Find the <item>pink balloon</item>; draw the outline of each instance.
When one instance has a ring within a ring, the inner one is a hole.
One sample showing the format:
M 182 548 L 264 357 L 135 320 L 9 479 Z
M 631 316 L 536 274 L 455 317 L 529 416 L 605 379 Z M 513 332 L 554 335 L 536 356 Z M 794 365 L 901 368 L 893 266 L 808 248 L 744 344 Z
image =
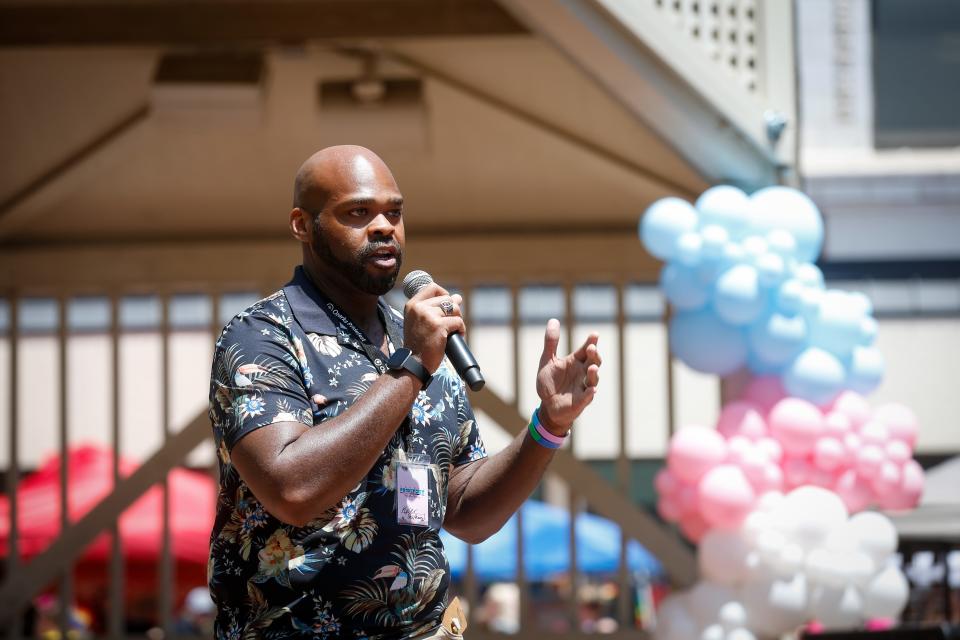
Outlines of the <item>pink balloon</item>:
M 784 456 L 783 449 L 777 440 L 773 438 L 767 437 L 757 441 L 756 446 L 764 451 L 770 461 L 779 464 Z
M 901 440 L 890 440 L 885 447 L 885 451 L 887 458 L 891 461 L 901 466 L 911 459 L 911 452 L 909 446 Z
M 873 502 L 873 493 L 871 488 L 863 479 L 859 477 L 855 470 L 849 469 L 840 475 L 835 485 L 834 491 L 843 501 L 847 508 L 850 514 L 862 511 Z
M 764 376 L 760 377 L 752 378 L 747 385 L 743 393 L 743 399 L 752 403 L 759 407 L 764 413 L 768 413 L 774 405 L 786 396 L 779 376 Z
M 892 438 L 905 442 L 912 450 L 915 446 L 919 427 L 916 416 L 911 409 L 902 404 L 891 403 L 882 405 L 875 410 L 873 418 L 887 427 Z
M 855 461 L 858 454 L 863 443 L 858 433 L 850 433 L 845 435 L 843 439 L 844 446 L 846 450 L 849 461 Z
M 859 475 L 870 480 L 878 473 L 883 462 L 886 460 L 884 452 L 879 446 L 871 444 L 867 444 L 860 449 L 856 456 L 856 468 Z
M 765 473 L 767 466 L 771 464 L 767 456 L 759 447 L 754 446 L 745 451 L 741 456 L 738 465 L 754 488 L 763 487 L 765 484 Z
M 845 435 L 853 430 L 852 422 L 847 415 L 838 411 L 831 411 L 824 416 L 824 428 L 825 434 L 834 437 L 841 440 Z
M 661 468 L 654 477 L 654 486 L 659 496 L 669 496 L 676 493 L 680 486 L 680 481 L 666 468 Z
M 870 420 L 862 425 L 859 433 L 864 444 L 872 444 L 884 447 L 890 439 L 890 431 L 884 424 L 876 420 Z
M 806 458 L 800 457 L 791 457 L 789 456 L 784 458 L 781 467 L 783 471 L 785 488 L 792 489 L 805 484 L 809 481 L 812 468 Z
M 838 474 L 834 472 L 812 467 L 808 476 L 807 483 L 816 486 L 832 490 L 836 482 Z
M 727 441 L 727 451 L 728 449 L 727 461 L 738 465 L 746 452 L 754 448 L 752 441 L 745 436 L 739 435 L 735 435 Z
M 699 543 L 702 538 L 709 529 L 709 525 L 698 512 L 693 512 L 682 518 L 679 524 L 682 533 L 690 540 L 695 543 Z
M 683 484 L 674 495 L 674 496 L 681 518 L 691 513 L 696 512 L 698 507 L 697 500 L 697 491 L 695 486 Z
M 765 467 L 764 474 L 764 484 L 762 488 L 757 490 L 758 495 L 771 491 L 775 491 L 782 492 L 784 488 L 784 475 L 782 469 L 776 464 L 770 463 Z
M 727 446 L 725 440 L 716 430 L 700 426 L 687 426 L 678 431 L 670 441 L 667 459 L 668 468 L 678 479 L 691 484 L 696 483 L 707 471 L 724 461 L 727 455 Z
M 876 495 L 881 496 L 887 493 L 892 492 L 899 491 L 901 483 L 902 475 L 901 466 L 894 463 L 888 460 L 884 460 L 877 471 L 871 479 L 871 485 Z
M 670 522 L 676 522 L 680 519 L 681 511 L 675 496 L 665 495 L 661 495 L 657 503 L 657 511 L 664 520 Z
M 736 435 L 741 435 L 753 440 L 763 437 L 767 432 L 767 426 L 764 420 L 762 410 L 752 403 L 741 401 L 734 401 L 723 407 L 717 425 L 717 430 L 728 439 Z
M 736 466 L 724 464 L 713 469 L 704 476 L 698 487 L 698 501 L 701 515 L 709 525 L 720 528 L 731 529 L 738 527 L 753 508 L 756 501 L 756 494 L 744 473 Z
M 815 445 L 813 462 L 815 466 L 819 469 L 826 471 L 834 471 L 843 465 L 847 458 L 846 451 L 841 441 L 833 437 L 823 437 L 818 439 Z
M 830 406 L 830 411 L 836 411 L 845 415 L 850 419 L 853 428 L 857 429 L 865 422 L 870 419 L 872 411 L 870 406 L 866 399 L 861 395 L 852 391 L 844 391 L 836 398 Z
M 922 467 L 914 460 L 910 460 L 902 467 L 901 482 L 897 490 L 888 492 L 880 496 L 880 505 L 883 509 L 899 511 L 912 509 L 919 503 L 923 493 L 924 483 L 924 473 Z
M 782 400 L 776 404 L 769 414 L 768 422 L 771 433 L 781 444 L 788 455 L 801 456 L 811 453 L 817 440 L 822 434 L 824 430 L 824 423 L 823 416 L 818 408 L 811 403 L 801 399 L 790 397 Z

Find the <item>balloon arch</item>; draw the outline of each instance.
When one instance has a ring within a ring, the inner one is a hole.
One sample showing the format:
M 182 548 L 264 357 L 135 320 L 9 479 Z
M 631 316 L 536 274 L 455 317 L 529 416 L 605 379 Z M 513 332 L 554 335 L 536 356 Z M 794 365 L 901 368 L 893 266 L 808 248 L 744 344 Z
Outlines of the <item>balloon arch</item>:
M 669 327 L 672 354 L 697 371 L 723 376 L 746 369 L 751 378 L 740 397 L 724 405 L 716 426 L 685 425 L 670 440 L 666 467 L 657 475 L 658 512 L 697 545 L 701 579 L 691 590 L 669 596 L 660 607 L 656 637 L 671 640 L 745 640 L 778 637 L 812 621 L 826 629 L 850 629 L 878 619 L 893 622 L 906 604 L 909 583 L 893 561 L 898 539 L 890 520 L 873 508 L 901 511 L 915 507 L 923 490 L 923 471 L 912 455 L 919 427 L 911 409 L 898 403 L 872 407 L 864 396 L 879 386 L 884 370 L 871 303 L 863 293 L 826 289 L 822 273 L 814 263 L 822 248 L 824 224 L 816 205 L 800 191 L 780 186 L 765 188 L 750 196 L 732 186 L 718 186 L 705 191 L 694 205 L 674 197 L 656 201 L 641 218 L 640 235 L 646 250 L 665 262 L 659 283 L 674 312 Z

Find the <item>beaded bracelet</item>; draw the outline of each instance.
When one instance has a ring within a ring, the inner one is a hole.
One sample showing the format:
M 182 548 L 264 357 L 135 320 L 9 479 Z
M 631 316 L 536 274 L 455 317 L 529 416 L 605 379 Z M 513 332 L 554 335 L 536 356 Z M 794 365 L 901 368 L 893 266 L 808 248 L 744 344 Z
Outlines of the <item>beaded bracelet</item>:
M 534 441 L 543 446 L 550 449 L 557 449 L 561 447 L 568 436 L 557 436 L 551 433 L 541 424 L 538 413 L 540 407 L 537 407 L 532 414 L 528 429 L 530 434 Z

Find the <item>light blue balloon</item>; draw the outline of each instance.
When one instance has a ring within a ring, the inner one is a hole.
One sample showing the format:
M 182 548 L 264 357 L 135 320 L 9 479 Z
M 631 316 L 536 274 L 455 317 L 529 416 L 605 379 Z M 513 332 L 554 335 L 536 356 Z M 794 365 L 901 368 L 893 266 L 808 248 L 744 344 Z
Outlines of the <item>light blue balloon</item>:
M 831 289 L 826 291 L 821 298 L 817 312 L 810 315 L 810 344 L 826 350 L 843 359 L 847 358 L 860 341 L 863 316 L 862 307 L 859 301 L 844 291 Z
M 673 354 L 690 367 L 700 372 L 723 376 L 738 370 L 746 364 L 748 350 L 746 337 L 744 332 L 725 323 L 708 309 L 682 313 L 675 314 L 670 322 L 669 343 Z
M 755 264 L 758 259 L 769 252 L 769 247 L 765 239 L 756 235 L 750 235 L 743 240 L 742 245 L 748 262 Z
M 661 271 L 660 287 L 669 301 L 677 310 L 694 310 L 705 306 L 709 299 L 710 288 L 701 283 L 695 270 L 680 264 L 673 263 L 668 265 Z
M 885 367 L 882 355 L 878 348 L 871 346 L 860 346 L 853 349 L 850 361 L 848 374 L 846 383 L 847 387 L 863 395 L 869 394 L 879 385 L 883 378 Z
M 677 240 L 675 250 L 675 260 L 678 262 L 687 266 L 695 266 L 701 261 L 702 245 L 702 238 L 698 233 L 690 231 L 682 234 Z
M 769 232 L 765 237 L 769 250 L 779 255 L 786 260 L 795 258 L 797 246 L 796 241 L 791 233 L 782 229 L 777 229 Z
M 724 247 L 721 260 L 726 267 L 731 267 L 744 262 L 746 258 L 745 252 L 741 244 L 734 241 L 729 241 Z
M 781 375 L 785 365 L 775 365 L 769 364 L 760 359 L 752 352 L 748 354 L 747 367 L 753 376 L 758 376 Z
M 748 339 L 751 351 L 751 365 L 756 361 L 767 367 L 779 368 L 793 360 L 805 347 L 807 336 L 807 328 L 806 323 L 802 316 L 787 317 L 777 313 L 773 313 L 762 319 L 751 327 L 748 333 Z
M 866 316 L 861 321 L 860 327 L 859 344 L 862 346 L 870 346 L 875 342 L 878 331 L 878 322 L 871 316 Z
M 792 276 L 809 287 L 819 289 L 823 289 L 825 285 L 824 277 L 821 270 L 814 264 L 808 262 L 799 263 L 794 267 Z
M 748 325 L 757 319 L 766 306 L 766 300 L 761 290 L 758 273 L 754 267 L 747 265 L 738 265 L 724 272 L 717 281 L 714 298 L 714 306 L 719 317 L 726 322 L 736 326 Z
M 763 235 L 770 231 L 781 229 L 790 233 L 796 241 L 796 258 L 803 262 L 814 262 L 820 254 L 823 240 L 824 229 L 823 220 L 819 210 L 812 200 L 800 191 L 785 186 L 773 186 L 759 190 L 751 196 L 751 232 L 758 232 Z
M 784 259 L 779 255 L 772 252 L 768 252 L 756 260 L 756 268 L 759 276 L 760 282 L 763 287 L 771 288 L 777 286 L 783 280 L 786 275 L 786 269 Z
M 786 368 L 783 378 L 788 395 L 798 397 L 819 405 L 828 404 L 843 389 L 846 378 L 846 371 L 840 360 L 830 353 L 815 347 L 808 347 Z
M 724 248 L 729 239 L 729 235 L 725 228 L 718 225 L 706 225 L 699 231 L 702 239 L 702 254 L 705 259 L 718 259 L 722 257 Z
M 790 317 L 800 313 L 803 307 L 803 296 L 806 289 L 805 285 L 797 279 L 788 279 L 780 285 L 774 299 L 774 306 L 780 314 Z
M 716 224 L 721 226 L 727 230 L 731 237 L 740 238 L 750 223 L 750 198 L 738 188 L 727 185 L 720 185 L 706 190 L 697 200 L 695 205 L 700 214 L 702 225 Z
M 640 223 L 640 237 L 647 250 L 653 255 L 661 260 L 668 261 L 673 258 L 678 239 L 686 232 L 694 231 L 698 227 L 699 221 L 699 216 L 696 210 L 687 202 L 674 196 L 658 200 L 649 207 L 641 218 Z

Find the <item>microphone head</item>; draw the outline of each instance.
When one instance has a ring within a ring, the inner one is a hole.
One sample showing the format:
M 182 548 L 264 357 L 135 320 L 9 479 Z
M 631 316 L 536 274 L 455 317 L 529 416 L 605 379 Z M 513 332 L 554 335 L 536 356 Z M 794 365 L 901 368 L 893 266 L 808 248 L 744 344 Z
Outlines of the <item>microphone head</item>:
M 432 278 L 427 272 L 420 270 L 414 270 L 405 277 L 402 284 L 404 293 L 408 299 L 414 296 L 421 289 L 425 286 L 433 282 Z

